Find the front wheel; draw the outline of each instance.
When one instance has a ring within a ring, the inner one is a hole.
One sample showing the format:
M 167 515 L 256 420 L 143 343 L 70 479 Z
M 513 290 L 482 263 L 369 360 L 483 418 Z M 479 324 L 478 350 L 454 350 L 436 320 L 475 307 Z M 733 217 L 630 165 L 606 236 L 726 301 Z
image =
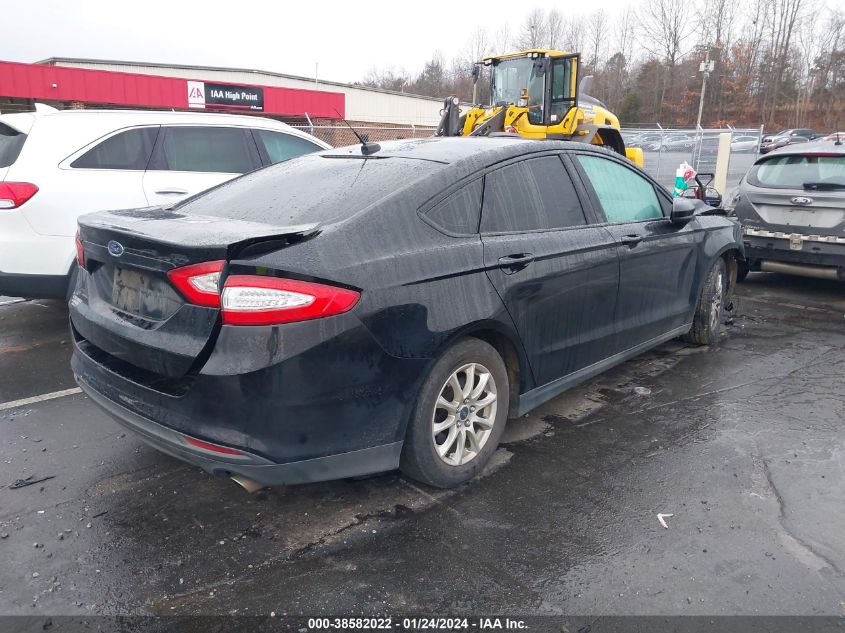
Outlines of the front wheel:
M 727 277 L 725 261 L 720 257 L 716 261 L 709 272 L 701 290 L 695 312 L 691 330 L 683 336 L 684 340 L 699 345 L 711 345 L 716 342 L 720 331 L 727 287 Z
M 505 364 L 496 349 L 480 339 L 469 338 L 458 342 L 443 353 L 433 366 L 423 385 L 410 421 L 403 449 L 400 467 L 405 474 L 424 483 L 441 488 L 451 488 L 466 482 L 478 474 L 496 450 L 507 420 L 510 388 Z

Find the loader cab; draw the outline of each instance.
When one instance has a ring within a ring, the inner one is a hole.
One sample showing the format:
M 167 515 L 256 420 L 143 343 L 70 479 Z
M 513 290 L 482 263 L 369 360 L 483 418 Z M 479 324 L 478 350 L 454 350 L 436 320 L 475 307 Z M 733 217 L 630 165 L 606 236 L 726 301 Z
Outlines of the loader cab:
M 577 66 L 580 57 L 576 54 L 571 55 L 559 51 L 532 50 L 519 53 L 485 59 L 483 63 L 491 65 L 491 106 L 502 105 L 511 105 L 528 108 L 527 119 L 533 125 L 559 125 L 571 108 L 577 104 Z

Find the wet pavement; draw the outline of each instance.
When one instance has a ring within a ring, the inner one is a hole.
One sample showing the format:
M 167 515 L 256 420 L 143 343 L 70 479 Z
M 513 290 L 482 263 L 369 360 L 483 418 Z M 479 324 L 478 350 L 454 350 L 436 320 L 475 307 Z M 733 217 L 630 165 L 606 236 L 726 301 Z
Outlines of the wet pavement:
M 509 425 L 505 442 L 483 477 L 455 491 L 433 490 L 394 473 L 366 479 L 269 490 L 249 496 L 233 484 L 158 453 L 108 419 L 80 393 L 17 405 L 2 404 L 73 388 L 64 306 L 44 301 L 0 305 L 0 614 L 373 614 L 382 612 L 604 614 L 845 614 L 845 338 L 845 289 L 841 284 L 753 273 L 739 291 L 738 313 L 715 349 L 696 348 L 674 341 L 608 372 Z M 7 486 L 29 476 L 53 478 L 21 489 Z M 656 514 L 670 515 L 663 529 Z

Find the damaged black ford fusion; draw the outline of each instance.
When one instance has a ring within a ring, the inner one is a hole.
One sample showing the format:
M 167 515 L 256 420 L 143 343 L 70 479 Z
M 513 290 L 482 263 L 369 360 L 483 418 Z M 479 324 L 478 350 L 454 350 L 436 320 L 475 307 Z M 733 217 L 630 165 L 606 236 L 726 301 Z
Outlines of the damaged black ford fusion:
M 79 279 L 69 307 L 75 348 L 72 364 L 78 382 L 93 401 L 156 448 L 214 473 L 232 477 L 247 489 L 354 476 L 400 468 L 410 476 L 439 487 L 457 486 L 476 475 L 495 451 L 508 418 L 521 415 L 577 383 L 675 336 L 705 345 L 715 342 L 743 252 L 737 223 L 722 215 L 700 212 L 691 201 L 672 199 L 640 170 L 618 155 L 582 144 L 501 138 L 440 138 L 329 150 L 254 172 L 169 209 L 104 212 L 81 217 L 78 241 Z

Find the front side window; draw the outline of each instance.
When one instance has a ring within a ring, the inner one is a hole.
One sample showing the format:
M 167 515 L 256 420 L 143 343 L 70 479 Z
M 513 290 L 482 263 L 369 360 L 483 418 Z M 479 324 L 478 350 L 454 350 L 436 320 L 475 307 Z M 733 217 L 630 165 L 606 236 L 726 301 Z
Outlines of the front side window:
M 586 224 L 585 216 L 571 180 L 558 156 L 546 156 L 514 163 L 490 173 L 486 177 L 481 227 L 483 233 L 504 233 L 559 229 Z
M 657 195 L 651 182 L 633 170 L 615 161 L 596 156 L 577 155 L 577 159 L 583 168 L 605 213 L 606 220 L 611 223 L 640 221 L 664 217 Z
M 144 127 L 125 131 L 114 135 L 99 143 L 71 163 L 71 168 L 123 170 L 145 170 L 150 158 L 159 128 L 155 127 Z
M 309 153 L 321 150 L 323 148 L 310 141 L 294 135 L 272 131 L 256 129 L 254 131 L 259 141 L 263 146 L 267 157 L 270 163 L 274 164 L 300 156 Z
M 257 148 L 249 130 L 239 128 L 195 126 L 197 127 L 167 127 L 162 130 L 163 139 L 150 168 L 157 170 L 240 174 L 249 172 L 261 166 Z

